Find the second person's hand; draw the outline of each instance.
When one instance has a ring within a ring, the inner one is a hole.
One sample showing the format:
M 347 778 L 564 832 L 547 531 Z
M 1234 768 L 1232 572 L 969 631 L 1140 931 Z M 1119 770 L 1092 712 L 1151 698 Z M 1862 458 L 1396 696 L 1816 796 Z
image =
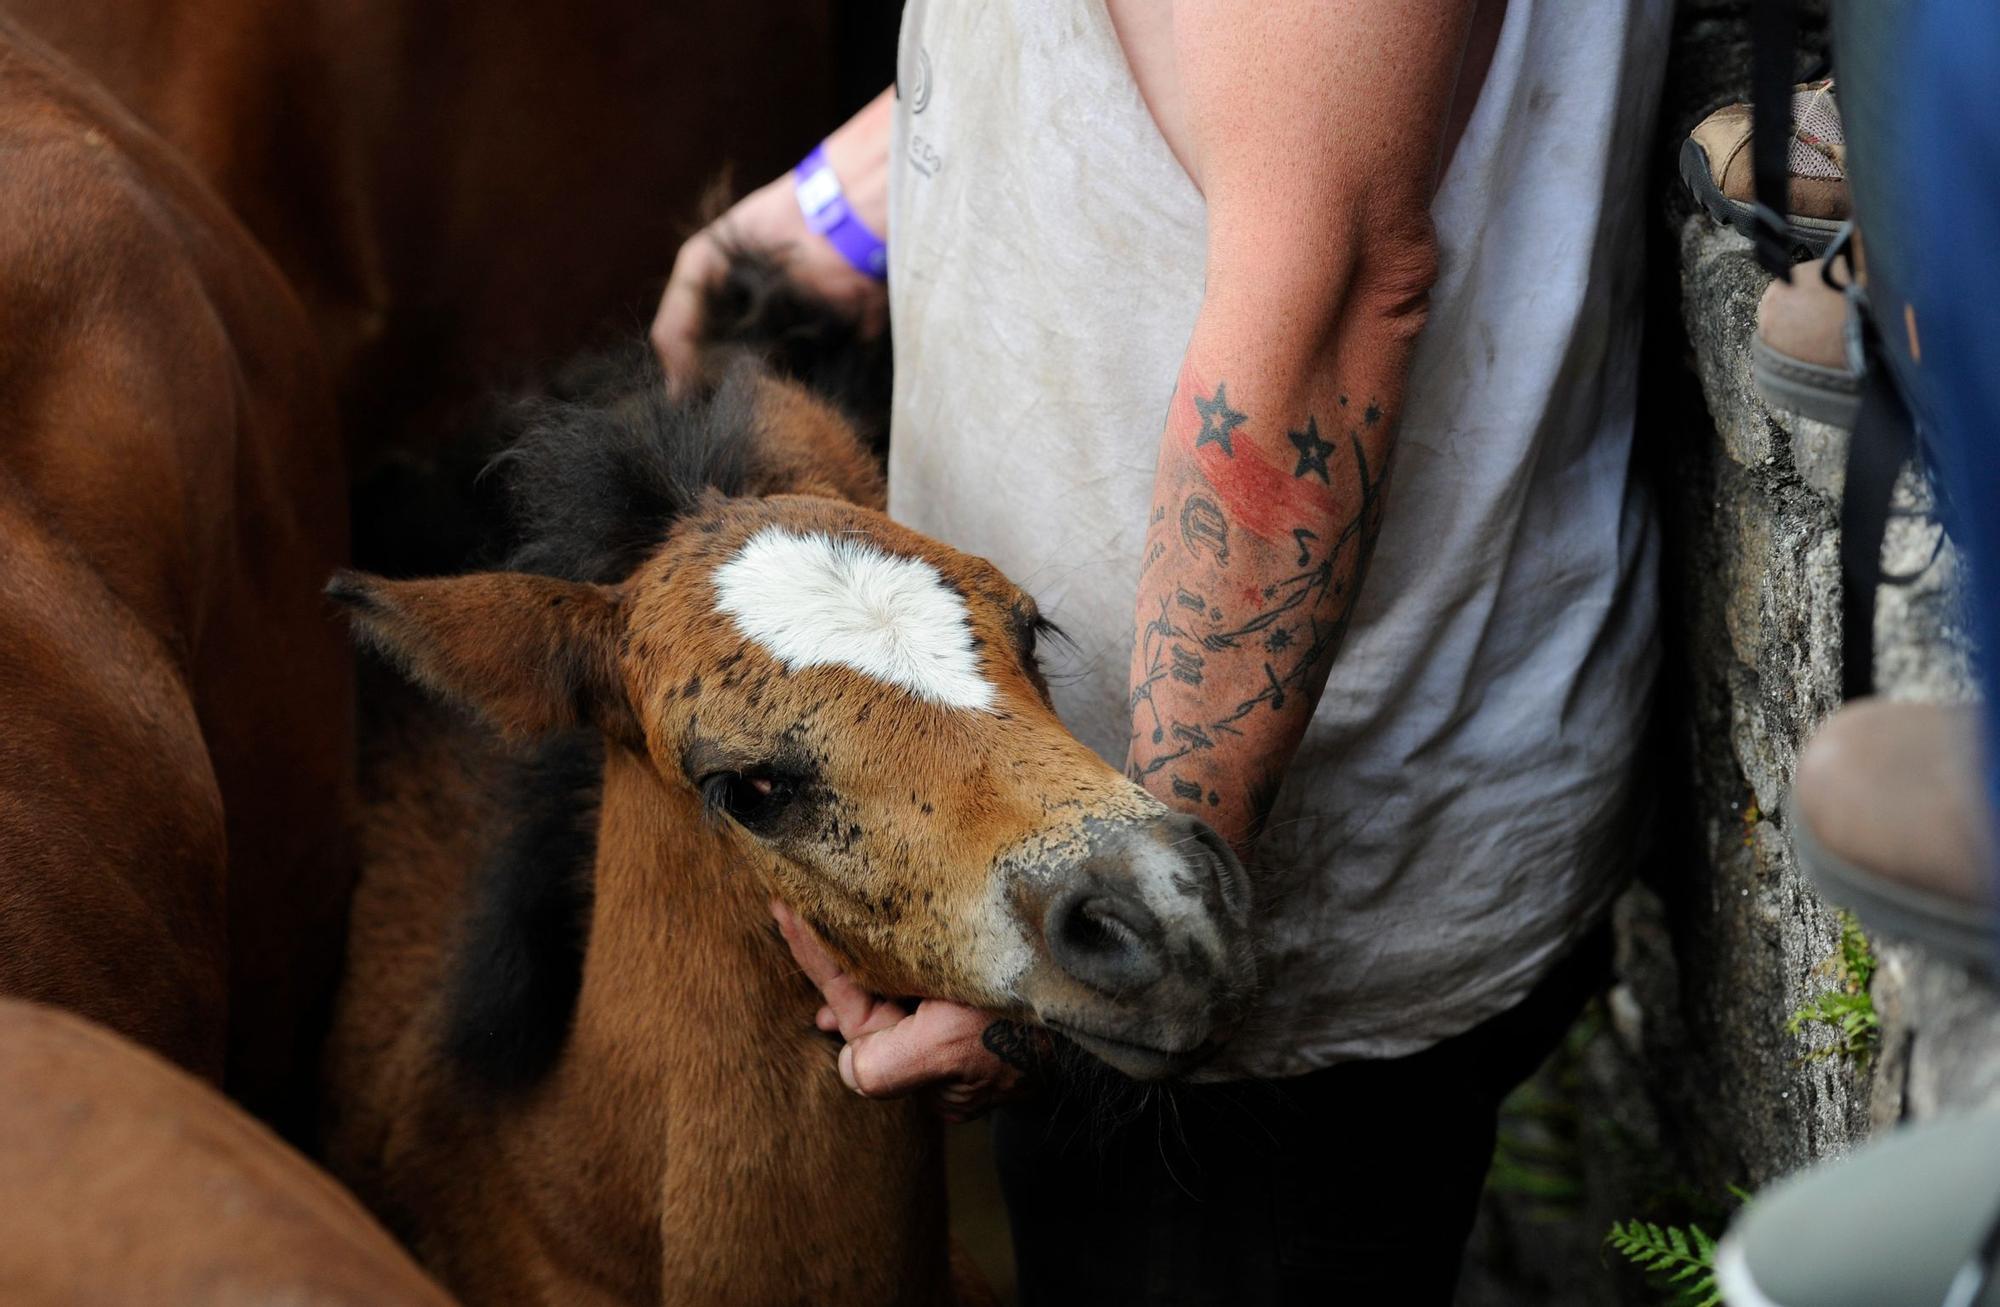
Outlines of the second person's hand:
M 664 367 L 670 386 L 678 391 L 697 378 L 705 296 L 724 276 L 731 246 L 769 253 L 781 259 L 793 283 L 857 319 L 867 335 L 886 326 L 887 302 L 885 284 L 853 267 L 831 243 L 807 226 L 789 172 L 742 198 L 721 217 L 694 235 L 680 248 L 650 331 L 650 340 Z M 888 156 L 893 91 L 885 91 L 825 140 L 825 154 L 856 217 L 879 237 L 886 232 Z
M 875 995 L 850 978 L 813 932 L 782 903 L 774 901 L 770 907 L 796 960 L 821 993 L 825 1003 L 816 1021 L 820 1029 L 844 1038 L 837 1065 L 840 1078 L 849 1089 L 867 1098 L 898 1098 L 922 1092 L 947 1122 L 962 1123 L 1032 1091 L 1038 1033 L 978 1009 L 936 999 L 921 999 L 912 1010 L 894 1000 Z

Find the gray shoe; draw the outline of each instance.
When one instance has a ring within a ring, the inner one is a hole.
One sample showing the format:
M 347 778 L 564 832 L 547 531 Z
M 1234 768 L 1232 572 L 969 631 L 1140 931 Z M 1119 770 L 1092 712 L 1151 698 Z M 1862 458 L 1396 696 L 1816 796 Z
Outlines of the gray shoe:
M 1728 1307 L 2000 1307 L 2000 1280 L 1992 1274 L 2000 1246 L 2000 1110 L 1900 1129 L 1846 1157 L 1809 1169 L 1762 1194 L 1745 1209 L 1717 1248 L 1716 1282 Z
M 1967 966 L 1991 972 L 1996 950 L 1992 817 L 1984 794 L 1977 705 L 1937 706 L 1864 699 L 1846 705 L 1822 726 L 1800 755 L 1793 791 L 1792 839 L 1803 870 L 1827 899 L 1853 910 L 1867 929 L 1918 943 Z

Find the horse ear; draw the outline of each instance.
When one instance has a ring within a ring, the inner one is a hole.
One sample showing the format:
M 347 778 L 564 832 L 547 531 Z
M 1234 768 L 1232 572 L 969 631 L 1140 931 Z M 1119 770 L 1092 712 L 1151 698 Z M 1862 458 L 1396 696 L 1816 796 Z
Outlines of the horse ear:
M 618 673 L 617 657 L 622 627 L 619 592 L 614 588 L 519 573 L 492 572 L 436 579 L 394 581 L 363 573 L 342 570 L 325 587 L 328 596 L 348 609 L 360 638 L 397 660 L 415 680 L 480 712 L 511 739 L 527 739 L 578 726 L 594 726 L 623 743 L 636 744 L 641 734 Z

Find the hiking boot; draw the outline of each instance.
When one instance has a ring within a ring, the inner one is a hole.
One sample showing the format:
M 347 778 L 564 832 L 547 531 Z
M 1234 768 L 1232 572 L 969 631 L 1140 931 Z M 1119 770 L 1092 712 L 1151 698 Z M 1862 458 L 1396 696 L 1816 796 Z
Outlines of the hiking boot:
M 1994 819 L 1986 798 L 1976 707 L 1923 705 L 1863 699 L 1843 707 L 1821 727 L 1799 756 L 1793 791 L 1793 841 L 1801 866 L 1826 898 L 1853 910 L 1868 929 L 1920 943 L 1970 967 L 1990 971 L 1995 958 Z
M 2000 1286 L 1991 1273 L 2000 1242 L 2000 1112 L 1990 1111 L 1903 1128 L 1838 1160 L 1811 1168 L 1762 1193 L 1742 1211 L 1716 1251 L 1716 1285 L 1728 1307 L 2000 1307 Z
M 1829 261 L 1815 259 L 1793 269 L 1790 281 L 1774 279 L 1759 302 L 1756 333 L 1752 346 L 1752 373 L 1757 389 L 1770 406 L 1851 430 L 1859 407 L 1861 378 L 1850 351 L 1847 295 L 1829 274 Z
M 1786 223 L 1793 241 L 1817 257 L 1852 214 L 1846 177 L 1844 137 L 1830 79 L 1794 87 Z M 1715 220 L 1754 238 L 1754 187 L 1751 145 L 1752 115 L 1750 104 L 1738 103 L 1719 108 L 1697 125 L 1681 149 L 1680 169 L 1684 182 Z

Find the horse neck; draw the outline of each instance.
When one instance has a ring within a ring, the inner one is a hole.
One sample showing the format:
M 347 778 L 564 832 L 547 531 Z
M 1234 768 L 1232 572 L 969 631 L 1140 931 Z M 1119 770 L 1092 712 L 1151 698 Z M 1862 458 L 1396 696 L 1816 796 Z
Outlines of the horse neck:
M 554 1151 L 570 1175 L 589 1178 L 598 1210 L 658 1213 L 651 1253 L 668 1297 L 693 1302 L 753 1301 L 745 1286 L 770 1279 L 776 1300 L 794 1298 L 797 1284 L 821 1281 L 821 1301 L 930 1301 L 927 1284 L 942 1282 L 946 1244 L 936 1126 L 920 1108 L 861 1101 L 838 1084 L 831 1045 L 811 1024 L 820 999 L 791 959 L 768 914 L 766 881 L 690 796 L 668 791 L 645 761 L 612 748 L 606 762 L 591 930 L 581 995 L 551 1107 L 563 1138 Z M 845 1268 L 827 1265 L 828 1249 L 856 1249 L 888 1264 Z M 809 1266 L 789 1260 L 808 1247 L 821 1250 Z M 871 1280 L 859 1293 L 847 1290 L 857 1273 Z M 602 1184 L 613 1175 L 623 1202 Z

